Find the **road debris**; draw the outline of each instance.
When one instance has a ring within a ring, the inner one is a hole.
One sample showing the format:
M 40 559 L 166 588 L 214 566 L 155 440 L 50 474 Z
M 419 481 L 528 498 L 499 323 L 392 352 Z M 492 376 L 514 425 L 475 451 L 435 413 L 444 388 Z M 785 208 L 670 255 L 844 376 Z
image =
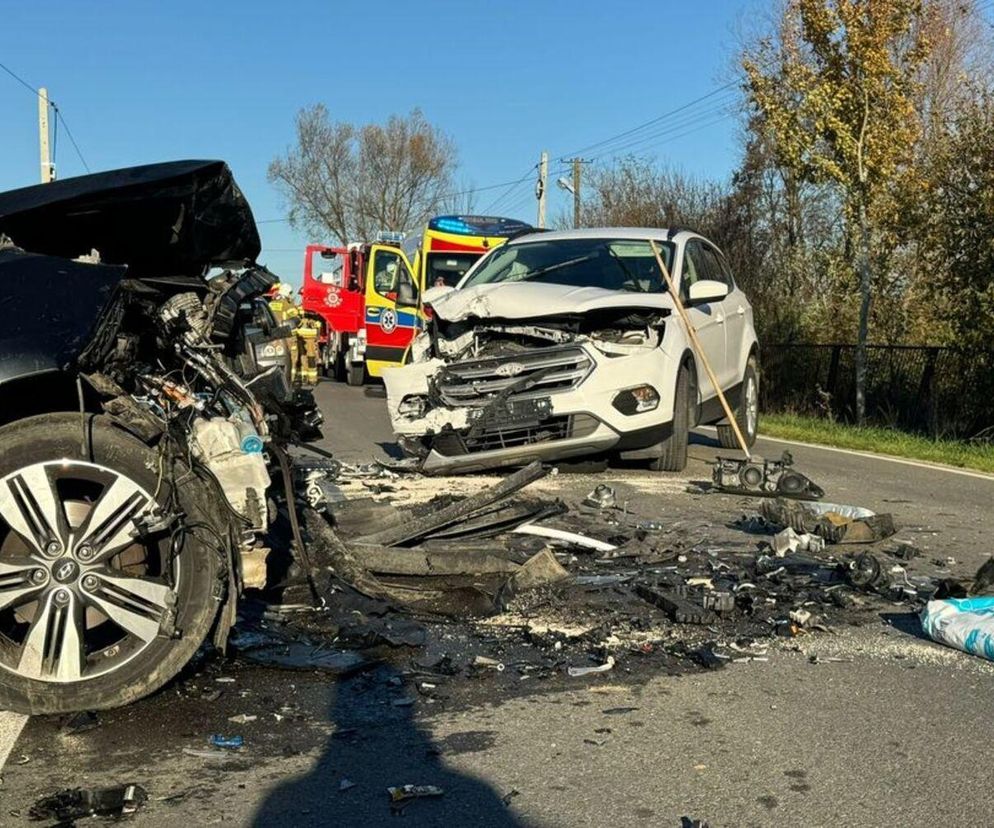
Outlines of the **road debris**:
M 243 747 L 244 743 L 244 739 L 241 735 L 227 736 L 217 734 L 213 734 L 209 740 L 210 744 L 216 748 L 231 749 L 239 749 Z
M 804 503 L 777 498 L 763 502 L 761 508 L 762 517 L 773 525 L 792 528 L 798 533 L 812 533 L 823 538 L 829 543 L 873 543 L 891 536 L 897 531 L 891 514 L 879 514 L 862 507 L 830 503 Z
M 147 789 L 139 785 L 130 783 L 107 788 L 86 789 L 80 788 L 66 789 L 39 799 L 29 809 L 29 816 L 34 820 L 55 819 L 61 824 L 71 823 L 76 820 L 92 816 L 122 817 L 134 814 L 148 801 Z
M 566 673 L 571 677 L 582 677 L 588 675 L 605 673 L 613 669 L 615 665 L 615 660 L 613 656 L 608 656 L 607 660 L 602 664 L 596 666 L 578 667 L 569 666 Z
M 713 670 L 771 659 L 767 643 L 823 634 L 836 627 L 876 622 L 884 602 L 919 608 L 943 588 L 941 580 L 909 570 L 912 564 L 873 541 L 893 532 L 893 519 L 858 507 L 781 498 L 757 500 L 755 513 L 724 525 L 712 518 L 647 519 L 628 508 L 592 507 L 590 496 L 609 503 L 606 491 L 596 489 L 570 503 L 535 496 L 525 488 L 540 481 L 547 472 L 535 463 L 489 486 L 470 486 L 466 496 L 439 491 L 436 483 L 430 499 L 413 501 L 347 496 L 363 479 L 328 477 L 347 494 L 315 509 L 301 508 L 304 540 L 309 544 L 321 605 L 314 607 L 300 581 L 280 591 L 281 603 L 243 608 L 231 643 L 237 655 L 277 666 L 328 669 L 341 675 L 372 670 L 384 657 L 402 670 L 388 681 L 390 689 L 412 688 L 385 701 L 391 707 L 443 703 L 453 694 L 446 683 L 456 677 L 508 689 L 608 672 Z M 863 533 L 872 535 L 855 554 L 845 545 Z M 403 492 L 408 478 L 401 472 L 395 486 Z M 414 647 L 431 656 L 403 655 Z
M 583 501 L 583 505 L 601 509 L 614 508 L 617 502 L 615 490 L 610 486 L 606 484 L 599 484 Z
M 714 464 L 712 474 L 714 485 L 721 491 L 726 493 L 770 497 L 778 497 L 808 500 L 817 500 L 824 497 L 824 491 L 806 476 L 794 470 L 792 455 L 786 450 L 779 461 L 772 461 L 755 458 L 749 459 L 727 458 L 718 457 Z
M 445 792 L 441 787 L 430 785 L 416 785 L 408 784 L 402 786 L 388 787 L 387 791 L 390 798 L 391 810 L 395 812 L 399 812 L 416 799 L 442 797 Z

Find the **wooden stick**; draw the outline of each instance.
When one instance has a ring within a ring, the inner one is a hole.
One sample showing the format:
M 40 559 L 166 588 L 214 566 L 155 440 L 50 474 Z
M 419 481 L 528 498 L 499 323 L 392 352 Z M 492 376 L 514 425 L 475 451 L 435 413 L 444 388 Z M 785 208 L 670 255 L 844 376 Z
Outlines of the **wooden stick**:
M 665 282 L 674 302 L 677 311 L 685 326 L 689 338 L 700 359 L 720 401 L 742 451 L 747 459 L 751 459 L 751 455 L 733 412 L 720 386 L 694 328 L 672 280 L 671 276 L 663 261 L 655 241 L 650 239 L 649 242 Z

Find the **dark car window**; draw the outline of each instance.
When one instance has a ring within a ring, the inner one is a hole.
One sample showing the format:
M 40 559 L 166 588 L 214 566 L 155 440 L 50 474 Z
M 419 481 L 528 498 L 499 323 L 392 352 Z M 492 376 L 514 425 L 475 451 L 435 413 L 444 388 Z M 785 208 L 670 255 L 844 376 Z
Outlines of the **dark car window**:
M 703 254 L 705 271 L 705 278 L 716 281 L 725 282 L 725 278 L 717 252 L 710 245 L 702 244 L 701 246 Z
M 506 244 L 492 252 L 468 277 L 464 287 L 487 283 L 528 281 L 582 287 L 591 287 L 622 291 L 660 293 L 666 290 L 653 250 L 647 239 L 591 238 L 582 237 Z M 656 245 L 666 266 L 672 267 L 673 244 L 659 240 Z
M 717 251 L 716 252 L 717 257 L 723 276 L 723 280 L 729 287 L 730 291 L 735 289 L 735 282 L 729 265 L 724 255 Z

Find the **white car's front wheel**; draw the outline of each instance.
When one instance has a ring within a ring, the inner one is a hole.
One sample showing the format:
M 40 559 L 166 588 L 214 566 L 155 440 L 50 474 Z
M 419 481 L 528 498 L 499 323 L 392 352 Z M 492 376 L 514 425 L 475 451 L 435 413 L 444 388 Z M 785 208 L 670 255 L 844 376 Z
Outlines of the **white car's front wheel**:
M 758 431 L 759 407 L 759 377 L 756 359 L 753 355 L 748 359 L 740 390 L 739 398 L 735 405 L 736 421 L 749 449 L 754 445 Z M 731 424 L 718 424 L 717 429 L 718 439 L 723 448 L 734 450 L 741 448 Z
M 673 400 L 674 406 L 671 435 L 658 445 L 659 455 L 650 461 L 650 469 L 654 471 L 683 471 L 687 463 L 690 422 L 690 374 L 687 365 L 682 365 L 678 371 Z

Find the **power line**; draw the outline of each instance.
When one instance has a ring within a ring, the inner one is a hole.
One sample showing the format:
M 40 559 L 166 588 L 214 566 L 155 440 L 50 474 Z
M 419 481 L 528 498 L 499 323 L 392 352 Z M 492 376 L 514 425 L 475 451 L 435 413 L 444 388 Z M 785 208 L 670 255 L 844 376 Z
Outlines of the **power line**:
M 647 144 L 651 145 L 659 139 L 717 115 L 721 115 L 720 120 L 730 115 L 735 111 L 734 102 L 734 97 L 724 100 L 720 105 L 691 113 L 686 113 L 683 117 L 677 118 L 663 129 L 657 130 L 624 143 L 613 146 L 600 153 L 593 156 L 591 160 L 598 160 L 606 156 L 618 154 Z
M 55 135 L 57 138 L 57 125 L 60 120 L 64 129 L 80 161 L 88 174 L 90 169 L 82 154 L 77 142 L 74 137 L 60 109 L 56 103 L 48 98 L 48 104 L 55 113 Z M 43 97 L 39 89 L 34 87 L 3 63 L 0 63 L 0 68 L 21 85 L 37 97 Z M 55 156 L 54 147 L 53 148 L 53 160 Z
M 726 90 L 738 85 L 738 81 L 734 80 L 716 88 L 703 95 L 676 108 L 653 118 L 643 123 L 605 139 L 567 153 L 561 153 L 559 157 L 578 156 L 592 150 L 612 143 L 641 131 L 694 106 Z
M 91 172 L 90 168 L 82 154 L 80 149 L 59 107 L 53 103 L 52 105 L 56 115 L 56 124 L 60 121 L 80 161 L 87 173 Z
M 0 62 L 0 68 L 15 80 L 35 95 L 40 97 L 40 94 L 37 89 L 33 87 L 4 64 Z
M 497 196 L 483 212 L 490 213 L 495 210 L 498 204 L 506 200 L 512 192 L 519 188 L 522 183 L 529 179 L 538 165 L 534 164 L 528 168 L 524 175 L 511 184 L 505 192 Z

